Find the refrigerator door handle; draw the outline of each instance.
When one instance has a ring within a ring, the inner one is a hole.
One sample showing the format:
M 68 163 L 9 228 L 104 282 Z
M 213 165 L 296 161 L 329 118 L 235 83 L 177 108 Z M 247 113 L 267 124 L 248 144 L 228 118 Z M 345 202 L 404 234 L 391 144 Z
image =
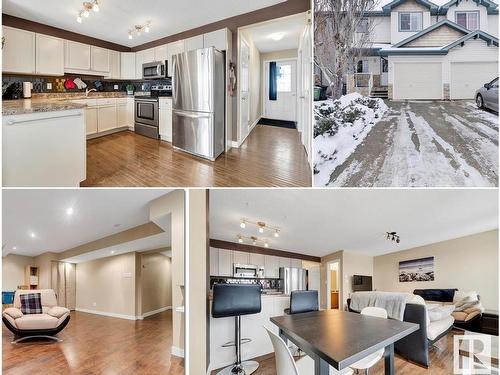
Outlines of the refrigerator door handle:
M 190 112 L 179 110 L 173 110 L 173 113 L 179 116 L 191 118 L 211 118 L 213 114 L 209 113 L 202 113 Z

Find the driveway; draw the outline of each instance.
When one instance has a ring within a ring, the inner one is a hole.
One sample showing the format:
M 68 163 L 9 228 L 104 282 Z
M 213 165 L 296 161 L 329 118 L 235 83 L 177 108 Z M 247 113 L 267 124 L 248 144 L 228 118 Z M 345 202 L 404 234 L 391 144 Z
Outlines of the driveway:
M 498 115 L 490 112 L 477 109 L 473 101 L 447 101 L 431 102 L 417 101 L 403 102 L 385 101 L 390 109 L 381 121 L 376 124 L 364 140 L 341 166 L 336 168 L 331 176 L 329 186 L 382 187 L 386 186 L 401 187 L 475 187 L 498 186 Z

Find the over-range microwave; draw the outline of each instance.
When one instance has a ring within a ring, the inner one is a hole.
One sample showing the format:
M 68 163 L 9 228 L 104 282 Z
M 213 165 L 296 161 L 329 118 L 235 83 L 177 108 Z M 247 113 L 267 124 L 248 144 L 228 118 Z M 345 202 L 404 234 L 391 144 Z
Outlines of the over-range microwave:
M 142 65 L 143 79 L 162 79 L 167 77 L 168 75 L 168 65 L 167 61 L 163 61 L 161 62 L 157 62 L 145 63 Z
M 264 276 L 264 267 L 260 266 L 253 265 L 233 264 L 233 277 L 237 277 L 258 278 L 263 278 Z

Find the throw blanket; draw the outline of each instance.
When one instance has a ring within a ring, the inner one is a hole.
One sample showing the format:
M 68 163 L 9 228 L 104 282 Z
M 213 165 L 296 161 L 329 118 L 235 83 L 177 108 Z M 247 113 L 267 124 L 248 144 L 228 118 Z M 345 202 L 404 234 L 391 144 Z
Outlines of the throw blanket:
M 350 309 L 360 312 L 363 308 L 371 306 L 372 307 L 379 307 L 384 309 L 387 311 L 388 317 L 402 321 L 403 321 L 405 307 L 408 297 L 408 293 L 378 292 L 354 292 L 351 296 L 351 300 Z

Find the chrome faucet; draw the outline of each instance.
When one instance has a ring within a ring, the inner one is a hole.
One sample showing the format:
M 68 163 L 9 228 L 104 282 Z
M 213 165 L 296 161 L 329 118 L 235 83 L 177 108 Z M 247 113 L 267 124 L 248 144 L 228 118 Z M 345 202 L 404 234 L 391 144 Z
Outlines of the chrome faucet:
M 90 93 L 90 92 L 94 91 L 97 92 L 97 90 L 95 89 L 87 89 L 86 88 L 85 95 L 87 98 Z

